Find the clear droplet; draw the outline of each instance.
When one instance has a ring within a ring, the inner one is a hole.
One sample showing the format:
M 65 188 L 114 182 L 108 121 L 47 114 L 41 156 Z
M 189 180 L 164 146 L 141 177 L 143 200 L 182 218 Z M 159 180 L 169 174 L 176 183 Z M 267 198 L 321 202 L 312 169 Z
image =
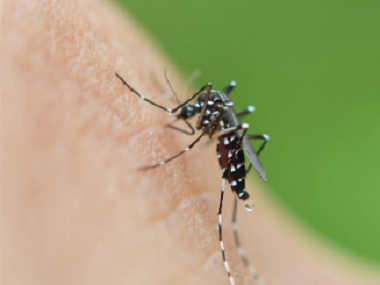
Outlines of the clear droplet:
M 249 200 L 245 202 L 245 207 L 246 211 L 250 211 L 249 212 L 253 210 L 254 205 L 252 200 Z

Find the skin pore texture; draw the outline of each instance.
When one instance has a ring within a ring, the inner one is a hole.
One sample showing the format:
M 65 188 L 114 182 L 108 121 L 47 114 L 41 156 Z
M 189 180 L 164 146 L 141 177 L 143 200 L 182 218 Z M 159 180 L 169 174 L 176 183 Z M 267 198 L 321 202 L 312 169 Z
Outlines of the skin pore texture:
M 155 170 L 138 172 L 137 167 L 160 161 L 179 152 L 196 138 L 163 127 L 173 119 L 167 114 L 143 101 L 125 87 L 115 76 L 116 71 L 145 96 L 169 108 L 175 107 L 153 84 L 151 73 L 155 73 L 166 90 L 170 91 L 164 80 L 163 69 L 167 68 L 172 84 L 183 101 L 187 82 L 134 20 L 114 4 L 98 0 L 33 1 L 27 0 L 4 0 L 2 4 L 1 94 L 2 98 L 1 206 L 2 284 L 230 284 L 222 262 L 217 228 L 218 222 L 217 210 L 220 197 L 221 175 L 215 152 L 215 144 L 207 145 L 205 138 L 185 155 Z M 256 205 L 252 213 L 244 212 L 243 203 L 239 203 L 238 219 L 241 241 L 248 257 L 269 284 L 346 284 L 379 284 L 380 278 L 374 271 L 346 260 L 333 253 L 333 249 L 310 238 L 257 182 L 259 178 L 256 173 L 248 185 Z M 237 284 L 254 284 L 236 251 L 230 222 L 233 198 L 230 188 L 226 187 L 223 210 L 223 239 L 231 271 Z

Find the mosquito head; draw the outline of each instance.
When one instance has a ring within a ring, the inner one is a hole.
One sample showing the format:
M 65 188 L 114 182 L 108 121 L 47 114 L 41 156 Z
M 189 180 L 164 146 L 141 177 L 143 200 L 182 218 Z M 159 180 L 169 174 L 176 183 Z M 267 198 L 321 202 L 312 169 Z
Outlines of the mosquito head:
M 194 116 L 196 112 L 195 111 L 195 106 L 190 104 L 188 104 L 178 109 L 179 113 L 177 114 L 176 115 L 178 119 L 182 119 L 185 120 L 190 118 Z

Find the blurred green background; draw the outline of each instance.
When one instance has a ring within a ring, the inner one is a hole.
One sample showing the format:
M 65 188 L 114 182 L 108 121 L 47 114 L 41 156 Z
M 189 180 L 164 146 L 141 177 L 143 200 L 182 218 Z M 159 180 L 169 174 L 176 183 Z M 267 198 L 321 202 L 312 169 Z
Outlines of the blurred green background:
M 239 110 L 252 103 L 258 110 L 243 120 L 251 124 L 251 133 L 268 133 L 271 139 L 261 158 L 267 172 L 269 189 L 306 224 L 335 244 L 359 257 L 380 264 L 380 45 L 380 1 L 326 0 L 317 1 L 303 0 L 272 0 L 230 1 L 222 0 L 192 1 L 158 0 L 146 1 L 118 0 L 144 25 L 185 73 L 189 75 L 198 68 L 203 73 L 197 81 L 198 87 L 211 80 L 215 89 L 221 89 L 233 79 L 239 83 L 232 96 Z

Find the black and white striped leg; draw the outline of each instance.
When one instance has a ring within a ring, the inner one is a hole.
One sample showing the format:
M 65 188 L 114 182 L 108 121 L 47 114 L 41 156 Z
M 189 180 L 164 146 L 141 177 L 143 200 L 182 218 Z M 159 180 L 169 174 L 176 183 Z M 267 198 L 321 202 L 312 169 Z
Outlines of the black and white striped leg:
M 117 73 L 114 74 L 121 80 L 124 85 L 128 87 L 130 91 L 136 94 L 137 96 L 146 101 L 152 105 L 164 110 L 165 111 L 171 113 L 172 113 L 172 109 L 164 107 L 144 97 L 145 96 L 137 91 L 132 87 Z
M 230 83 L 230 85 L 224 88 L 222 92 L 225 94 L 229 95 L 233 90 L 236 86 L 236 81 L 232 80 Z
M 270 139 L 271 138 L 267 135 L 266 134 L 262 135 L 247 135 L 249 139 L 260 140 L 264 140 L 264 141 L 257 152 L 257 155 L 259 155 L 262 151 L 267 143 Z M 246 175 L 252 168 L 252 164 L 251 162 L 246 172 Z
M 152 105 L 157 107 L 167 112 L 172 114 L 176 112 L 181 108 L 191 101 L 207 88 L 210 84 L 211 85 L 210 83 L 204 86 L 189 99 L 187 100 L 183 103 L 173 109 L 167 108 L 156 103 L 144 97 L 145 96 L 137 91 L 132 87 L 117 73 L 114 74 L 121 80 L 124 85 L 128 87 L 130 91 L 136 94 L 137 96 L 146 101 Z
M 180 156 L 191 149 L 192 149 L 195 144 L 198 143 L 201 138 L 207 133 L 210 128 L 214 126 L 214 124 L 210 124 L 207 128 L 205 128 L 201 135 L 194 141 L 185 149 L 179 152 L 178 154 L 171 157 L 161 162 L 146 166 L 140 167 L 139 170 L 146 170 L 153 169 L 157 167 L 165 164 Z M 219 117 L 216 118 L 219 119 Z
M 257 152 L 257 155 L 259 155 L 262 151 L 267 143 L 270 139 L 271 138 L 267 135 L 265 134 L 263 135 L 247 135 L 249 139 L 258 140 L 264 140 L 264 141 L 260 147 Z
M 223 243 L 222 238 L 222 209 L 224 193 L 226 179 L 224 177 L 222 180 L 221 195 L 220 204 L 218 213 L 219 221 L 219 235 L 220 243 L 222 254 L 223 261 L 226 271 L 227 271 L 230 282 L 231 285 L 233 285 L 235 284 L 234 279 L 231 274 L 228 263 L 226 257 Z
M 188 121 L 184 120 L 183 121 L 187 124 L 188 128 L 192 131 L 190 132 L 189 132 L 185 130 L 171 125 L 172 124 L 166 124 L 168 125 L 164 126 L 172 129 L 177 130 L 187 135 L 194 135 L 195 133 L 195 131 L 193 127 Z
M 245 252 L 241 245 L 239 241 L 238 235 L 237 216 L 237 205 L 238 199 L 237 195 L 235 195 L 235 199 L 233 212 L 232 219 L 232 224 L 234 232 L 235 242 L 239 256 L 242 258 L 243 262 L 247 268 L 253 278 L 256 280 L 257 284 L 261 285 L 265 285 L 265 282 L 263 278 L 259 276 L 255 267 L 250 263 L 245 254 Z
M 246 130 L 249 128 L 249 124 L 245 123 L 244 123 L 234 127 L 232 127 L 224 129 L 221 131 L 215 134 L 216 137 L 218 137 L 222 136 L 227 135 L 241 129 Z
M 210 86 L 212 86 L 211 83 L 209 83 L 204 86 L 190 98 L 175 108 L 171 110 L 171 113 L 174 113 L 194 99 L 200 94 L 207 88 Z
M 255 112 L 256 108 L 255 107 L 251 105 L 252 106 L 248 106 L 245 110 L 241 112 L 236 114 L 237 117 L 239 118 L 251 113 Z

